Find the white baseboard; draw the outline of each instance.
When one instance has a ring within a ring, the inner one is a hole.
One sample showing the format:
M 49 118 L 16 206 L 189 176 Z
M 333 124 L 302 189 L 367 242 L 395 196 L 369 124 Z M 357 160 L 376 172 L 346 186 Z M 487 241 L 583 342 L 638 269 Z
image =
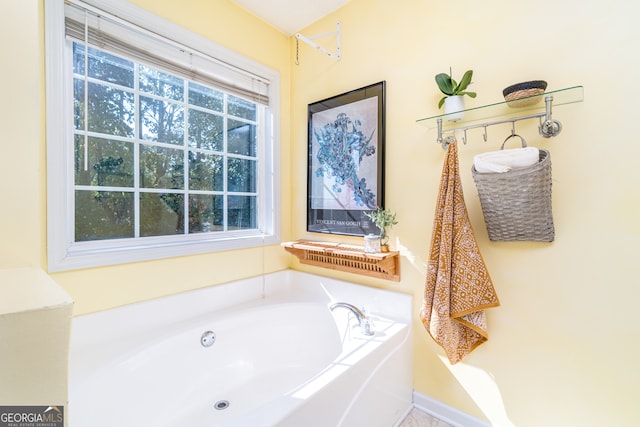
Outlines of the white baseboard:
M 484 421 L 474 417 L 457 409 L 443 403 L 437 400 L 417 392 L 414 389 L 413 396 L 413 403 L 416 408 L 433 416 L 447 423 L 457 427 L 491 427 L 491 425 Z

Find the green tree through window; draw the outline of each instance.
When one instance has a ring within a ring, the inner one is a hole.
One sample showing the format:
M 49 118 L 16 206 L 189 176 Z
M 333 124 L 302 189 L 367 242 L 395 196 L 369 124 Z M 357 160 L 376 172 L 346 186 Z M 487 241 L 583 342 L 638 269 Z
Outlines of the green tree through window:
M 74 140 L 75 242 L 98 240 L 220 232 L 257 228 L 258 167 L 257 104 L 232 95 L 98 49 L 73 42 Z

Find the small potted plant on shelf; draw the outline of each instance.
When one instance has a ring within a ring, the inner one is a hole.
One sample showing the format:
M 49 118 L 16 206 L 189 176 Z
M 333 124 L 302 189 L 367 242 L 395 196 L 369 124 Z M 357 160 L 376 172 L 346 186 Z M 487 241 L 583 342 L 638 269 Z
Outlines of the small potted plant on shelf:
M 373 211 L 363 213 L 370 219 L 371 219 L 380 231 L 379 235 L 380 243 L 380 247 L 382 252 L 389 252 L 389 244 L 388 246 L 389 237 L 387 234 L 387 227 L 391 227 L 398 223 L 396 219 L 396 214 L 389 210 L 378 207 Z
M 440 99 L 438 106 L 440 109 L 444 104 L 444 112 L 448 120 L 452 121 L 456 121 L 462 118 L 464 107 L 464 101 L 463 96 L 467 95 L 472 98 L 477 97 L 475 92 L 466 91 L 467 87 L 472 83 L 473 70 L 467 70 L 464 74 L 460 82 L 456 82 L 453 78 L 451 68 L 449 74 L 443 73 L 438 74 L 434 77 L 440 90 L 445 96 Z

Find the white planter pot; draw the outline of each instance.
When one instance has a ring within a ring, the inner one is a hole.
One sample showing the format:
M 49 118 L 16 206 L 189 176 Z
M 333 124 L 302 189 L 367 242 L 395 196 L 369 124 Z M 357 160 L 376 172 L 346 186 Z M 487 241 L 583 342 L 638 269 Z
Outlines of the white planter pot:
M 449 121 L 457 121 L 463 118 L 464 112 L 464 100 L 462 96 L 450 96 L 445 98 L 444 105 L 444 110 L 445 118 Z
M 364 237 L 364 241 L 365 243 L 364 248 L 364 252 L 367 253 L 379 253 L 381 250 L 380 240 L 379 236 L 373 234 L 369 234 L 365 236 Z

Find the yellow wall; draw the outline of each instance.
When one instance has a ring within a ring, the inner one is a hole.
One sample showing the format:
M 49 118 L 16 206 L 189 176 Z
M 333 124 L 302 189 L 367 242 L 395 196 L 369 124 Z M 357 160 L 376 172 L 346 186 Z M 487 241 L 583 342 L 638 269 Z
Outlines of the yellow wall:
M 550 150 L 553 163 L 553 205 L 557 240 L 552 243 L 493 243 L 488 239 L 470 170 L 474 153 L 498 149 L 510 127 L 489 127 L 489 143 L 483 143 L 481 130 L 469 131 L 469 144 L 458 148 L 466 201 L 477 237 L 502 305 L 487 311 L 490 339 L 460 364 L 450 367 L 415 315 L 415 389 L 476 416 L 502 426 L 562 426 L 637 425 L 640 415 L 636 399 L 640 375 L 637 358 L 640 347 L 640 323 L 637 319 L 640 242 L 640 144 L 636 141 L 634 124 L 640 90 L 635 80 L 640 71 L 639 4 L 626 0 L 573 2 L 550 0 L 519 2 L 461 0 L 456 2 L 354 0 L 337 12 L 301 31 L 305 36 L 333 31 L 339 19 L 342 26 L 342 58 L 338 63 L 301 43 L 299 65 L 292 64 L 292 213 L 294 238 L 320 238 L 305 231 L 306 106 L 310 102 L 383 80 L 387 82 L 386 205 L 398 213 L 399 224 L 392 230 L 392 242 L 403 252 L 401 284 L 367 281 L 373 285 L 413 293 L 417 313 L 422 296 L 429 242 L 444 152 L 435 142 L 435 132 L 415 123 L 417 119 L 438 114 L 439 93 L 433 75 L 453 69 L 455 77 L 472 67 L 478 99 L 467 98 L 467 108 L 501 101 L 503 88 L 512 83 L 535 79 L 548 80 L 550 90 L 576 85 L 585 86 L 585 102 L 554 108 L 554 115 L 565 127 L 560 135 L 549 141 L 539 137 L 534 123 L 517 124 L 517 130 L 533 145 Z M 330 49 L 335 42 L 328 38 L 320 43 Z M 295 264 L 295 269 L 321 271 Z M 291 54 L 295 56 L 295 39 L 291 39 Z
M 4 101 L 0 103 L 0 119 L 3 131 L 0 146 L 0 157 L 2 164 L 0 171 L 0 186 L 3 199 L 0 226 L 0 268 L 39 266 L 43 265 L 45 225 L 44 160 L 44 120 L 43 116 L 44 100 L 44 58 L 41 54 L 41 38 L 43 34 L 39 16 L 40 7 L 36 1 L 21 2 L 17 1 L 2 1 L 0 5 L 0 42 L 4 58 L 0 74 L 4 83 L 2 92 Z
M 585 85 L 585 102 L 553 109 L 565 130 L 554 140 L 542 140 L 533 125 L 517 126 L 530 143 L 550 150 L 553 161 L 556 241 L 551 244 L 489 242 L 469 170 L 474 153 L 495 149 L 509 131 L 490 127 L 488 144 L 483 143 L 479 133 L 469 135 L 471 142 L 459 150 L 467 205 L 483 253 L 503 306 L 488 311 L 490 340 L 453 368 L 443 361 L 441 351 L 415 321 L 415 389 L 496 425 L 536 426 L 545 425 L 632 425 L 640 416 L 635 399 L 640 373 L 636 360 L 640 341 L 640 325 L 636 319 L 640 220 L 639 144 L 635 141 L 633 124 L 638 94 L 639 6 L 628 0 L 565 2 L 542 0 L 532 3 L 461 0 L 454 5 L 416 0 L 357 0 L 301 32 L 308 35 L 333 31 L 337 19 L 342 22 L 343 58 L 338 63 L 301 43 L 299 65 L 294 65 L 295 39 L 286 37 L 225 0 L 136 0 L 135 3 L 280 71 L 282 80 L 281 140 L 283 240 L 326 237 L 305 233 L 307 103 L 382 80 L 387 80 L 387 206 L 397 212 L 400 222 L 392 231 L 392 243 L 402 251 L 402 281 L 398 284 L 301 266 L 276 246 L 69 272 L 52 275 L 74 298 L 76 315 L 288 267 L 328 274 L 413 294 L 419 309 L 435 201 L 444 153 L 435 142 L 435 132 L 415 123 L 416 119 L 437 114 L 438 92 L 432 77 L 452 66 L 456 75 L 471 67 L 475 70 L 474 86 L 480 97 L 467 101 L 468 107 L 501 100 L 501 89 L 512 82 L 542 78 L 549 82 L 551 90 L 577 84 Z M 0 268 L 46 267 L 46 187 L 44 91 L 43 0 L 12 0 L 0 2 L 0 32 L 6 64 L 2 69 L 5 102 L 0 105 L 4 136 L 0 148 L 3 208 L 0 214 Z

